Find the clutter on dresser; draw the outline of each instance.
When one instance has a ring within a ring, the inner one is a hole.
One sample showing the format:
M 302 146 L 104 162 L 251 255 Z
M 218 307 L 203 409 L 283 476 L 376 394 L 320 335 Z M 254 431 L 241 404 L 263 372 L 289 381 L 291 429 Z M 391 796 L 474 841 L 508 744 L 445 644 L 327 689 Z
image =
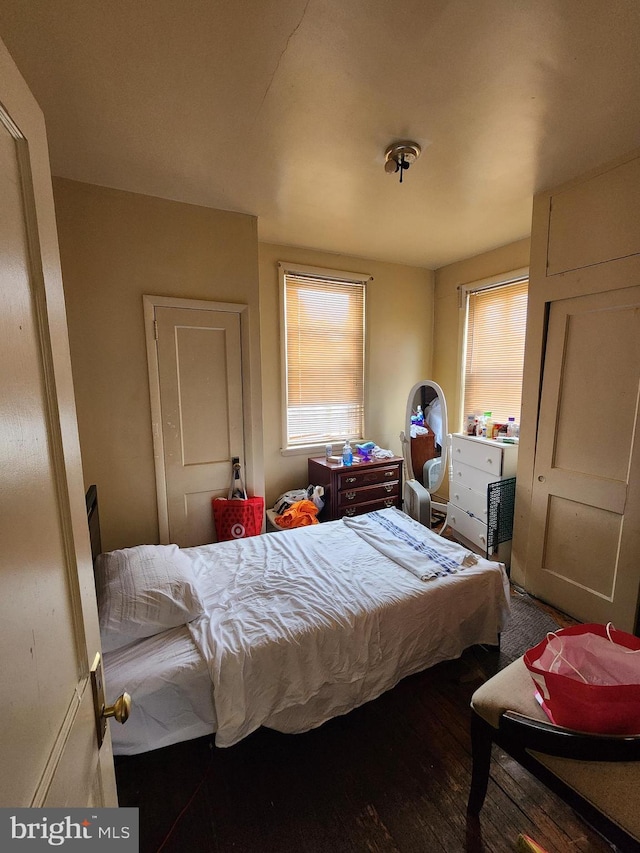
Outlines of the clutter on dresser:
M 485 412 L 468 414 L 464 434 L 471 436 L 481 437 L 506 443 L 518 444 L 519 439 L 519 426 L 514 416 L 509 416 L 507 422 L 503 423 L 495 420 L 490 410 Z

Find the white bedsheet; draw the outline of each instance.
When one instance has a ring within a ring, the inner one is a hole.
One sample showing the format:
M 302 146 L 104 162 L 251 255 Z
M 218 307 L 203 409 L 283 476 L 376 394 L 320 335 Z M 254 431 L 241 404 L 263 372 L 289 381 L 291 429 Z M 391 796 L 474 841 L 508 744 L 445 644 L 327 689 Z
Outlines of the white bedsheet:
M 194 642 L 207 662 L 213 686 L 218 746 L 230 746 L 263 724 L 284 731 L 305 731 L 378 695 L 407 674 L 460 655 L 469 644 L 495 642 L 508 617 L 508 583 L 502 566 L 480 559 L 473 567 L 425 582 L 377 550 L 341 521 L 299 529 L 185 550 L 191 556 L 207 614 L 188 624 Z M 383 510 L 382 514 L 415 533 L 433 535 L 397 509 Z
M 115 754 L 136 754 L 218 731 L 215 743 L 225 747 L 262 725 L 287 733 L 307 731 L 376 697 L 404 677 L 445 660 L 457 658 L 469 645 L 495 642 L 509 615 L 508 582 L 503 568 L 482 558 L 457 573 L 424 581 L 377 550 L 341 521 L 182 551 L 192 560 L 207 614 L 187 626 L 175 628 L 104 655 L 105 680 L 109 702 L 126 689 L 133 697 L 132 713 L 126 725 L 110 725 Z M 390 520 L 430 543 L 451 545 L 394 508 L 383 511 Z M 466 551 L 455 544 L 453 553 L 458 560 Z
M 180 626 L 104 654 L 104 669 L 107 700 L 110 705 L 125 690 L 132 696 L 131 714 L 124 726 L 111 719 L 110 724 L 114 753 L 120 755 L 136 754 L 210 734 L 216 730 L 216 720 L 212 686 L 207 664 L 194 643 L 187 626 Z

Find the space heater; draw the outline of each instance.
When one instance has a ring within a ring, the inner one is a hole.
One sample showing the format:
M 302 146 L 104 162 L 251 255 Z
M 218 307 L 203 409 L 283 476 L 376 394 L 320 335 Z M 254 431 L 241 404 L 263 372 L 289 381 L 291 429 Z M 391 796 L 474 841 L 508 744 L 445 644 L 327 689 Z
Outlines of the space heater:
M 412 518 L 430 529 L 431 523 L 431 497 L 429 492 L 417 479 L 410 479 L 405 482 L 404 491 L 404 511 Z

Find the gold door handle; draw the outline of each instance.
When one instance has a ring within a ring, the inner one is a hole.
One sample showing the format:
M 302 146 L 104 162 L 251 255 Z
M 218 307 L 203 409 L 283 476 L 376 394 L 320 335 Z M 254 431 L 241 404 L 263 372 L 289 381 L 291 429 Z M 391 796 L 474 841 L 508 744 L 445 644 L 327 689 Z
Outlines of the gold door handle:
M 131 697 L 126 691 L 118 697 L 113 705 L 108 707 L 103 707 L 102 712 L 102 717 L 107 718 L 114 717 L 116 721 L 122 724 L 126 723 L 129 717 L 131 709 Z
M 97 652 L 90 671 L 98 749 L 102 745 L 106 732 L 108 718 L 113 717 L 123 725 L 129 717 L 132 703 L 131 696 L 126 692 L 117 698 L 112 706 L 106 706 L 103 678 L 101 654 Z

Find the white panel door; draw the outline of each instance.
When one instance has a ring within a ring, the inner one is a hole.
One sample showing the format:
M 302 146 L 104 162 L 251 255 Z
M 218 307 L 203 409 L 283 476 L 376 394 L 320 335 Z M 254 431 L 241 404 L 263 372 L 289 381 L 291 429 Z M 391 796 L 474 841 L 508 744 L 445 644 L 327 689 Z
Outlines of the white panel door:
M 168 524 L 168 540 L 185 548 L 216 541 L 211 509 L 212 498 L 227 495 L 231 473 L 231 457 L 239 457 L 244 471 L 244 446 L 240 315 L 236 312 L 155 306 L 162 455 Z
M 0 187 L 0 471 L 0 717 L 3 726 L 0 741 L 0 807 L 117 805 L 110 738 L 98 749 L 89 669 L 100 646 L 64 305 L 43 117 L 0 41 Z
M 613 622 L 617 628 L 633 632 L 640 586 L 640 436 L 638 428 L 640 377 L 640 286 L 558 300 L 550 308 L 533 483 L 527 577 L 527 590 L 583 621 Z

